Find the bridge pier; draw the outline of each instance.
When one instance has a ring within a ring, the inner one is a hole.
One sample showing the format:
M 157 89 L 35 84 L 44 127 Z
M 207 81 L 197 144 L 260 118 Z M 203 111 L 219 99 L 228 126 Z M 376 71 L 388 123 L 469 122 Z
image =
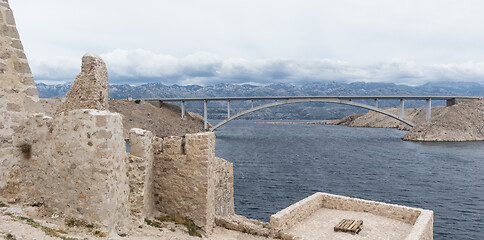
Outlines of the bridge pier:
M 251 109 L 254 108 L 254 102 L 255 101 L 251 100 Z
M 374 99 L 375 105 L 374 103 L 375 108 L 378 108 L 378 98 L 376 98 Z
M 207 109 L 207 100 L 204 100 L 204 129 L 207 130 L 208 128 L 208 118 L 207 114 L 208 116 Z
M 426 120 L 429 120 L 431 117 L 431 98 L 427 98 L 429 99 L 426 99 Z
M 227 118 L 230 118 L 230 100 L 228 100 L 227 103 Z
M 404 103 L 405 100 L 404 99 L 400 99 L 400 118 L 403 119 L 404 119 L 405 114 Z
M 185 115 L 185 101 L 181 101 L 181 118 L 183 119 Z
M 453 97 L 455 98 L 446 99 L 446 106 L 449 107 L 462 102 L 471 101 L 477 98 L 465 97 Z

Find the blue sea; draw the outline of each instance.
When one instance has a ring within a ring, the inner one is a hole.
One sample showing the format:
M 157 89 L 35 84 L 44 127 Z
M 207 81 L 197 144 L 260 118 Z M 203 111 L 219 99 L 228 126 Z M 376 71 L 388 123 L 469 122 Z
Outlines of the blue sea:
M 216 155 L 234 163 L 235 213 L 268 222 L 271 215 L 316 192 L 323 192 L 427 209 L 434 210 L 434 239 L 484 239 L 484 142 L 450 143 L 419 143 L 402 141 L 401 137 L 406 133 L 397 129 L 355 128 L 343 126 L 296 124 L 261 124 L 246 120 L 235 120 L 217 130 Z

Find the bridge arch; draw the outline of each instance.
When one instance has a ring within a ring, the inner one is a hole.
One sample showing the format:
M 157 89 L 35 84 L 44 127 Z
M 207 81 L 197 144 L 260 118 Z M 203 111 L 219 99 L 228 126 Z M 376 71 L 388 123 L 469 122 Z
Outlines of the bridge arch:
M 385 115 L 395 119 L 408 125 L 412 127 L 415 125 L 411 122 L 401 118 L 393 113 L 378 108 L 373 106 L 361 103 L 350 101 L 343 100 L 336 98 L 333 99 L 289 99 L 275 102 L 254 107 L 242 112 L 236 114 L 215 125 L 214 127 L 210 128 L 210 131 L 214 131 L 223 125 L 235 119 L 247 114 L 260 110 L 267 108 L 289 104 L 297 103 L 312 102 L 317 102 L 334 103 L 341 104 L 358 107 L 374 111 Z

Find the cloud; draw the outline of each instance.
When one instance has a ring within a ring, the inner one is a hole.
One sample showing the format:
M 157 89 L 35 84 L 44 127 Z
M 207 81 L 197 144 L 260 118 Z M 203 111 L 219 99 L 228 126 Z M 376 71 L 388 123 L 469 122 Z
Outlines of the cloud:
M 221 0 L 199 1 L 195 0 L 179 1 L 166 1 L 146 0 L 138 1 L 92 0 L 76 1 L 54 0 L 44 1 L 32 0 L 10 1 L 24 47 L 36 79 L 43 81 L 73 81 L 80 68 L 82 54 L 89 51 L 100 52 L 108 65 L 111 83 L 137 83 L 157 81 L 167 84 L 210 84 L 222 82 L 239 84 L 249 82 L 260 84 L 279 82 L 300 83 L 318 81 L 353 81 L 403 83 L 415 85 L 440 80 L 482 82 L 484 67 L 484 15 L 482 11 L 484 1 L 474 0 L 465 1 L 417 0 L 394 1 L 382 0 L 348 0 L 338 1 L 322 0 L 290 1 L 268 0 L 227 1 Z
M 33 73 L 36 79 L 43 80 L 50 82 L 59 81 L 57 82 L 73 81 L 76 75 L 80 69 L 80 60 L 68 58 L 45 58 L 41 59 L 35 58 L 29 58 L 29 63 Z
M 178 58 L 200 51 L 216 53 L 224 58 L 269 59 L 280 57 L 288 59 L 338 59 L 357 64 L 369 64 L 379 62 L 387 62 L 393 59 L 405 59 L 427 64 L 474 61 L 484 61 L 484 16 L 482 12 L 484 1 L 477 0 L 457 1 L 427 0 L 401 0 L 397 1 L 379 0 L 344 0 L 340 1 L 322 0 L 291 1 L 267 0 L 228 1 L 224 0 L 199 1 L 195 0 L 169 1 L 144 0 L 140 1 L 98 0 L 69 1 L 59 0 L 39 1 L 35 0 L 9 1 L 15 15 L 21 38 L 29 57 L 54 56 L 76 56 L 88 51 L 111 52 L 115 49 L 131 49 L 140 48 L 159 53 L 166 53 Z
M 364 65 L 354 64 L 342 61 L 327 59 L 297 60 L 280 58 L 251 60 L 240 58 L 229 58 L 225 59 L 215 54 L 206 52 L 199 52 L 180 58 L 165 54 L 158 54 L 147 50 L 139 49 L 128 50 L 118 49 L 101 55 L 108 67 L 111 83 L 130 83 L 161 82 L 165 84 L 179 84 L 183 85 L 194 84 L 207 85 L 219 83 L 239 84 L 249 82 L 256 84 L 285 83 L 292 83 L 297 84 L 309 82 L 328 81 L 354 82 L 358 81 L 369 82 L 390 82 L 400 84 L 417 85 L 437 81 L 449 81 L 484 82 L 484 62 L 473 62 L 442 64 L 422 65 L 410 61 L 398 60 L 375 64 Z M 36 79 L 55 81 L 56 80 L 74 79 L 80 68 L 80 60 L 64 59 L 46 59 L 42 61 L 36 59 L 31 62 L 34 75 Z

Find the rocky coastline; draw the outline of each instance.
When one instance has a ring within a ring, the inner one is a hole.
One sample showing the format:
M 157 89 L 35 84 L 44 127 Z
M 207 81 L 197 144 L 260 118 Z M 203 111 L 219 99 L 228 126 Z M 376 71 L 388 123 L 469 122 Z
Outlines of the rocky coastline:
M 365 114 L 356 114 L 345 117 L 341 119 L 310 122 L 305 124 L 341 125 L 353 127 L 390 128 L 396 128 L 402 130 L 408 131 L 402 139 L 408 141 L 445 142 L 484 141 L 484 99 L 482 99 L 463 102 L 449 107 L 436 107 L 432 108 L 432 117 L 427 122 L 426 117 L 426 110 L 421 108 L 411 108 L 405 109 L 405 118 L 416 125 L 411 127 L 397 120 L 372 111 Z M 395 114 L 399 113 L 400 109 L 396 108 L 389 108 L 384 109 Z

